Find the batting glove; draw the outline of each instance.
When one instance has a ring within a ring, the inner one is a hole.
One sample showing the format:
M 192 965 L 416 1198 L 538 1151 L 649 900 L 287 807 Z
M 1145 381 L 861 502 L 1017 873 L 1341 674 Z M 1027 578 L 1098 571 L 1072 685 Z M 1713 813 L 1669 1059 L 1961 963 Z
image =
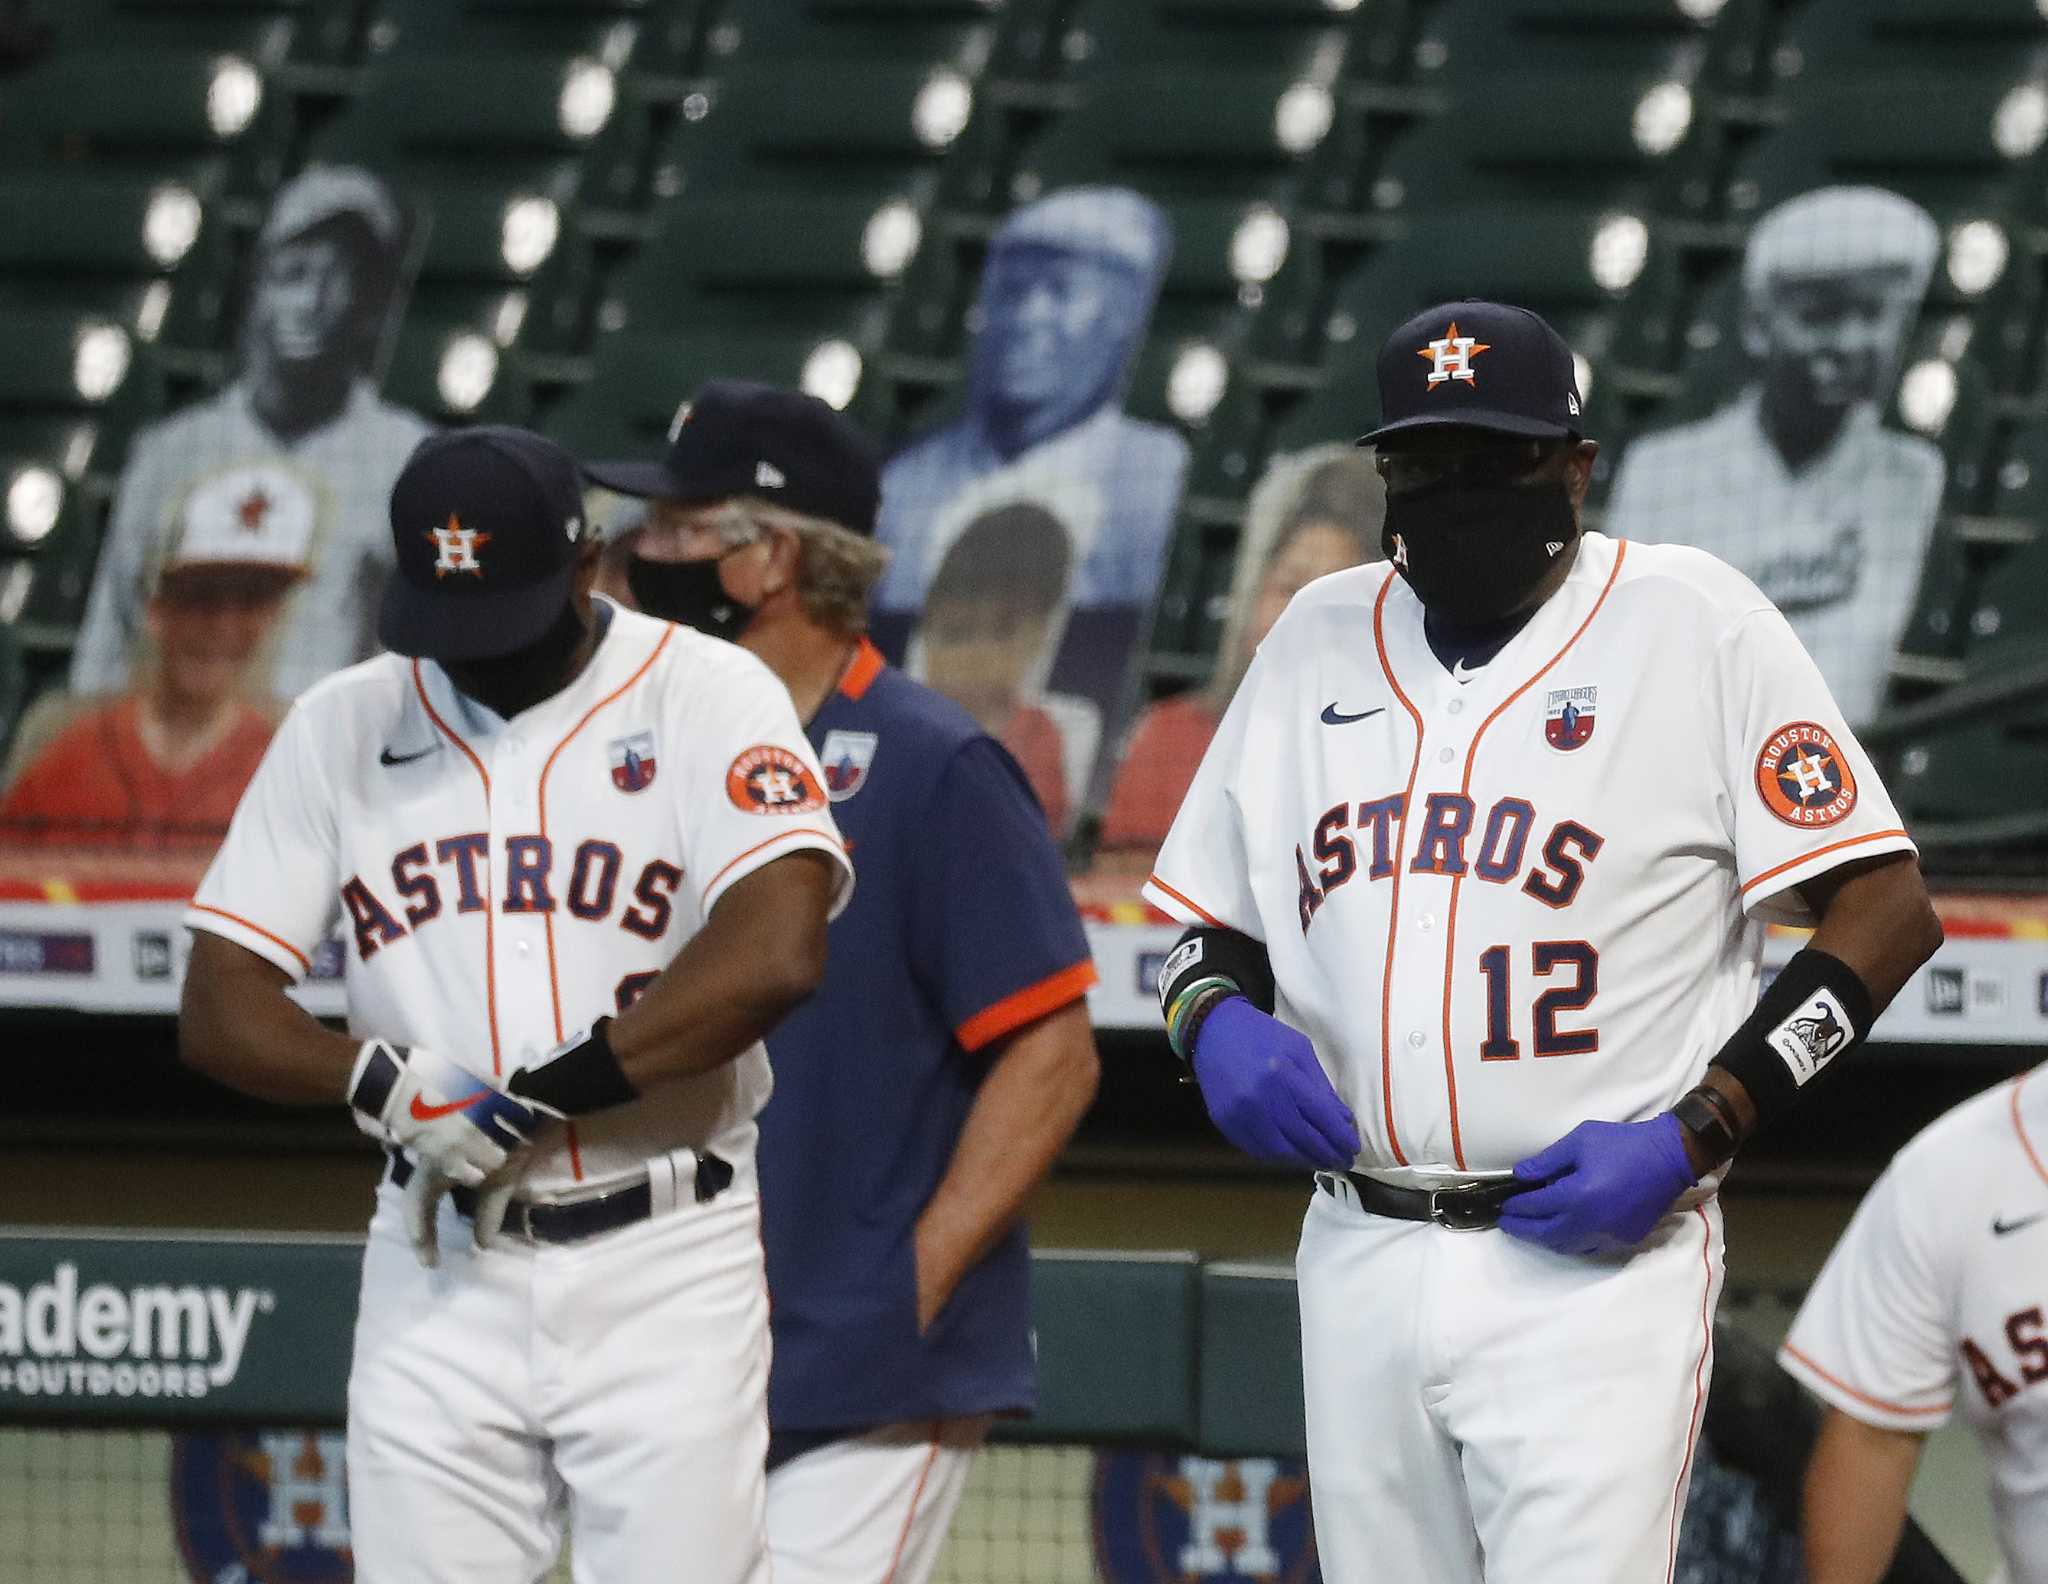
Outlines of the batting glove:
M 1230 1142 L 1253 1156 L 1312 1169 L 1339 1170 L 1349 1166 L 1361 1147 L 1354 1115 L 1334 1090 L 1307 1036 L 1257 1009 L 1245 997 L 1232 996 L 1213 1009 L 1199 1027 L 1191 1064 L 1212 1121 Z
M 454 1184 L 476 1189 L 499 1175 L 513 1154 L 527 1144 L 547 1116 L 539 1109 L 508 1096 L 468 1069 L 424 1049 L 403 1047 L 373 1038 L 361 1045 L 347 1092 L 359 1126 L 372 1136 L 410 1152 L 415 1167 L 405 1189 L 405 1215 L 409 1236 L 422 1263 L 431 1267 L 439 1261 L 435 1227 L 439 1201 Z M 475 1224 L 484 1247 L 503 1221 L 510 1185 L 495 1183 L 483 1194 Z M 483 1225 L 486 1207 L 492 1212 L 492 1225 Z
M 1515 1164 L 1515 1178 L 1537 1186 L 1508 1198 L 1499 1221 L 1501 1231 L 1560 1253 L 1579 1255 L 1627 1250 L 1639 1244 L 1696 1180 L 1688 1159 L 1679 1122 L 1668 1110 L 1646 1121 L 1627 1124 L 1586 1120 L 1548 1148 Z

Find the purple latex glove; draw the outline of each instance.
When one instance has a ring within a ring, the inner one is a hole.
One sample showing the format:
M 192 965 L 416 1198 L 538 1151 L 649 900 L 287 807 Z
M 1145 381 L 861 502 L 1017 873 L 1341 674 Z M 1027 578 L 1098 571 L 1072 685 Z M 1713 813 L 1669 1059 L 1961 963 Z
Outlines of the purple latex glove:
M 1361 1147 L 1355 1118 L 1328 1081 L 1307 1036 L 1258 1010 L 1243 996 L 1232 996 L 1210 1012 L 1198 1030 L 1192 1066 L 1212 1121 L 1230 1142 L 1253 1156 L 1314 1169 L 1340 1170 L 1349 1166 Z
M 1680 1122 L 1668 1111 L 1639 1123 L 1582 1122 L 1557 1142 L 1514 1165 L 1516 1179 L 1537 1185 L 1508 1199 L 1499 1222 L 1501 1231 L 1560 1253 L 1585 1254 L 1631 1249 L 1644 1239 L 1682 1193 L 1696 1182 L 1684 1145 Z

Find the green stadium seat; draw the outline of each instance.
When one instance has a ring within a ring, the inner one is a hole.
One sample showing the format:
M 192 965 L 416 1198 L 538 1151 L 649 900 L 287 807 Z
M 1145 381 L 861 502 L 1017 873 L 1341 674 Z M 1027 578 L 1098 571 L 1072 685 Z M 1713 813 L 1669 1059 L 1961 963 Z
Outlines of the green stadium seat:
M 9 349 L 0 364 L 0 455 L 49 465 L 66 478 L 107 485 L 119 468 L 123 443 L 134 427 L 162 409 L 164 394 L 161 373 L 146 344 L 100 317 L 57 308 L 0 308 L 0 343 Z
M 169 327 L 172 339 L 213 343 L 223 305 L 226 264 L 221 227 L 210 219 L 196 195 L 182 185 L 87 173 L 54 177 L 0 171 L 0 212 L 8 217 L 0 232 L 0 303 L 54 307 L 94 313 L 128 327 L 140 340 L 155 340 Z
M 937 203 L 968 210 L 986 209 L 998 196 L 993 177 L 995 119 L 978 112 L 975 84 L 951 66 L 889 61 L 837 61 L 805 57 L 772 64 L 735 64 L 684 106 L 684 120 L 658 162 L 657 191 L 709 188 L 906 197 L 922 209 Z
M 2015 703 L 1999 714 L 1943 731 L 1918 734 L 1903 746 L 1896 770 L 1886 782 L 1911 826 L 1923 821 L 1995 821 L 2023 813 L 2039 813 L 2048 802 L 2048 707 L 2037 701 Z M 2029 631 L 2006 633 L 1973 647 L 1967 658 L 1966 685 L 2048 664 L 2048 634 L 2037 625 Z
M 1708 115 L 1685 80 L 1659 74 L 1588 70 L 1565 75 L 1544 73 L 1499 80 L 1483 79 L 1452 91 L 1443 112 L 1418 124 L 1386 154 L 1375 172 L 1368 196 L 1374 209 L 1391 210 L 1410 203 L 1556 201 L 1607 203 L 1646 213 L 1702 215 L 1715 200 L 1712 172 L 1722 149 L 1722 126 Z
M 165 49 L 81 50 L 57 53 L 10 80 L 0 100 L 0 166 L 49 174 L 70 170 L 181 180 L 206 200 L 222 194 L 268 190 L 281 172 L 281 157 L 269 139 L 277 96 L 253 63 L 239 56 Z
M 2008 61 L 1997 71 L 1938 71 L 1915 65 L 1804 76 L 1783 95 L 1784 127 L 1750 149 L 1725 182 L 1726 209 L 1735 219 L 1749 219 L 1782 199 L 1827 181 L 1873 183 L 1912 197 L 1938 216 L 2026 220 L 2042 211 L 2043 134 L 2048 132 L 2048 91 L 2023 61 Z
M 1660 75 L 1714 87 L 1743 88 L 1756 70 L 1764 0 L 1730 0 L 1720 7 L 1669 0 L 1490 0 L 1437 7 L 1419 30 L 1413 53 L 1413 83 L 1448 88 L 1516 77 L 1533 70 L 1566 73 L 1582 71 Z
M 708 27 L 707 71 L 721 72 L 729 65 L 767 66 L 780 61 L 826 59 L 867 64 L 948 66 L 974 77 L 985 70 L 1032 69 L 1047 53 L 1048 0 L 1012 0 L 1008 6 L 986 0 L 723 0 Z
M 243 55 L 267 71 L 299 58 L 341 58 L 349 53 L 360 34 L 357 0 L 157 0 L 29 0 L 29 17 L 51 24 L 53 43 L 59 52 L 82 49 L 227 51 Z
M 2037 641 L 2048 640 L 2048 533 L 2044 533 L 1994 566 L 1980 581 L 1969 623 L 1970 652 L 1973 668 L 1981 667 L 1983 653 L 1996 653 L 1996 645 L 2029 636 Z
M 2037 419 L 2018 428 L 2007 441 L 1990 482 L 1987 509 L 1993 516 L 2033 524 L 2037 534 L 2048 538 L 2048 420 Z
M 653 455 L 661 450 L 678 404 L 708 378 L 740 377 L 803 389 L 808 372 L 814 385 L 827 376 L 842 382 L 850 375 L 854 385 L 834 384 L 832 395 L 857 396 L 863 365 L 851 343 L 838 343 L 821 355 L 819 337 L 762 328 L 747 331 L 709 325 L 679 330 L 627 330 L 601 338 L 592 354 L 590 378 L 545 416 L 544 429 L 576 454 L 590 457 Z
M 1327 87 L 1273 71 L 1149 65 L 1098 74 L 1087 83 L 1080 104 L 1018 155 L 1011 196 L 1019 198 L 1069 185 L 1102 181 L 1132 186 L 1161 201 L 1231 197 L 1291 203 L 1334 118 L 1334 100 Z
M 401 324 L 382 383 L 386 398 L 441 423 L 485 422 L 522 423 L 531 415 L 531 393 L 493 338 L 467 323 L 434 320 L 415 309 Z
M 1139 65 L 1219 69 L 1236 67 L 1252 72 L 1328 80 L 1345 55 L 1354 29 L 1354 18 L 1315 0 L 1101 0 L 1086 0 L 1068 9 L 1058 47 L 1065 74 L 1084 81 L 1094 73 L 1123 71 Z M 1376 23 L 1399 6 L 1367 6 L 1364 15 Z
M 385 58 L 419 52 L 443 55 L 465 48 L 560 59 L 586 55 L 613 65 L 650 65 L 676 51 L 687 52 L 706 4 L 694 0 L 370 0 L 369 32 L 376 52 Z
M 2000 73 L 2048 43 L 2048 21 L 2032 0 L 1812 0 L 1789 15 L 1769 62 L 1770 75 L 1781 83 L 1822 77 L 1836 72 L 1886 66 Z

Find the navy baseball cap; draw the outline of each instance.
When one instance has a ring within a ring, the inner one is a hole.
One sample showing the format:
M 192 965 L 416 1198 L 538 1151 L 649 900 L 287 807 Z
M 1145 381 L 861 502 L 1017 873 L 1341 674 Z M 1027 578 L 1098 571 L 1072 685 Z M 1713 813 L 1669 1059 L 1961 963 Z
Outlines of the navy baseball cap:
M 585 464 L 592 481 L 625 495 L 699 503 L 750 494 L 865 535 L 873 534 L 880 496 L 880 460 L 876 449 L 861 429 L 818 397 L 736 379 L 707 381 L 679 411 L 666 456 L 658 461 L 612 461 Z
M 386 584 L 378 632 L 386 648 L 405 656 L 460 661 L 497 657 L 521 649 L 545 634 L 569 601 L 582 545 L 590 532 L 584 520 L 582 482 L 576 461 L 553 442 L 526 430 L 493 424 L 432 435 L 417 446 L 393 487 L 390 509 L 397 568 Z
M 1528 309 L 1479 299 L 1461 299 L 1428 308 L 1392 331 L 1378 353 L 1377 376 L 1383 422 L 1356 443 L 1377 445 L 1390 436 L 1430 427 L 1463 426 L 1527 438 L 1550 439 L 1582 436 L 1581 405 L 1570 348 L 1549 324 Z

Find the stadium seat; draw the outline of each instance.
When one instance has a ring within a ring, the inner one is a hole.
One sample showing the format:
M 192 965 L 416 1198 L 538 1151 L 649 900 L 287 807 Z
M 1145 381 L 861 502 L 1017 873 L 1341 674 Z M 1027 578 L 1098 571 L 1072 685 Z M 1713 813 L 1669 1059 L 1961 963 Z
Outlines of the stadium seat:
M 1973 668 L 1981 668 L 1983 653 L 1996 653 L 1996 645 L 2025 636 L 2038 641 L 2048 640 L 2048 533 L 2043 533 L 2031 543 L 2019 548 L 1986 573 L 1979 584 L 1969 622 L 1969 644 Z
M 267 71 L 299 58 L 340 58 L 348 54 L 357 38 L 360 20 L 355 0 L 146 0 L 29 0 L 29 16 L 49 23 L 57 51 L 110 49 L 230 52 L 243 55 Z
M 811 60 L 948 67 L 974 77 L 985 71 L 1034 70 L 1047 53 L 1049 0 L 1012 0 L 1007 6 L 982 0 L 724 0 L 713 5 L 705 69 L 719 73 L 727 65 L 766 66 L 780 61 Z
M 176 182 L 154 183 L 121 176 L 70 174 L 62 177 L 0 172 L 0 212 L 8 217 L 0 232 L 0 302 L 20 306 L 51 306 L 93 313 L 128 327 L 141 341 L 155 340 L 169 325 L 180 337 L 211 345 L 223 307 L 226 267 L 221 232 L 195 194 Z
M 531 414 L 531 397 L 527 385 L 491 336 L 466 323 L 437 321 L 416 310 L 401 323 L 381 386 L 388 400 L 442 423 L 490 422 L 521 423 Z
M 940 201 L 955 209 L 984 210 L 998 197 L 992 173 L 994 146 L 992 118 L 977 112 L 975 84 L 952 66 L 887 61 L 844 62 L 807 58 L 771 64 L 735 64 L 703 91 L 701 107 L 686 102 L 683 121 L 661 159 L 669 190 L 720 188 L 905 197 L 923 210 Z
M 858 390 L 862 366 L 838 351 L 824 354 L 838 366 L 820 372 L 817 337 L 780 332 L 771 327 L 739 331 L 710 325 L 682 330 L 628 330 L 601 338 L 593 352 L 591 377 L 545 417 L 545 430 L 578 455 L 593 457 L 659 454 L 678 404 L 708 378 L 741 377 L 802 389 L 809 372 L 813 386 L 826 376 L 839 380 L 832 394 L 851 400 Z
M 196 51 L 82 49 L 57 53 L 9 81 L 0 102 L 0 167 L 42 172 L 84 171 L 183 181 L 206 201 L 221 194 L 266 191 L 281 173 L 281 155 L 270 139 L 275 100 L 257 66 L 243 57 Z
M 1702 215 L 1716 197 L 1712 173 L 1722 146 L 1722 128 L 1696 103 L 1694 90 L 1683 80 L 1657 73 L 1606 70 L 1482 80 L 1452 89 L 1443 112 L 1419 123 L 1385 155 L 1374 173 L 1369 200 L 1375 209 L 1392 210 L 1409 203 L 1553 201 L 1612 204 L 1644 213 Z
M 1167 68 L 1239 68 L 1252 72 L 1329 80 L 1343 61 L 1355 26 L 1367 21 L 1393 27 L 1399 5 L 1368 5 L 1361 23 L 1317 0 L 1085 0 L 1068 8 L 1058 47 L 1064 73 L 1077 80 L 1143 65 Z
M 9 350 L 0 365 L 0 455 L 50 466 L 67 479 L 110 483 L 121 462 L 121 449 L 131 429 L 161 409 L 164 395 L 161 374 L 145 343 L 100 317 L 56 308 L 0 308 L 0 343 Z
M 1516 77 L 1528 72 L 1617 72 L 1663 76 L 1729 90 L 1744 88 L 1755 71 L 1763 0 L 1731 0 L 1720 6 L 1675 0 L 1489 0 L 1482 4 L 1459 3 L 1436 7 L 1419 29 L 1413 52 L 1413 80 L 1417 85 L 1449 87 Z
M 1916 735 L 1900 752 L 1897 772 L 1886 782 L 1909 821 L 1994 821 L 2023 812 L 2039 812 L 2048 795 L 2048 707 L 2037 701 L 2015 703 L 1996 715 L 1948 730 Z M 2048 664 L 2048 633 L 2037 629 L 2003 635 L 1974 647 L 1967 658 L 1967 683 L 1979 683 Z
M 1813 0 L 1791 12 L 1769 60 L 1769 76 L 1781 83 L 1885 66 L 2001 74 L 2048 45 L 2048 20 L 2031 0 L 1827 0 Z

